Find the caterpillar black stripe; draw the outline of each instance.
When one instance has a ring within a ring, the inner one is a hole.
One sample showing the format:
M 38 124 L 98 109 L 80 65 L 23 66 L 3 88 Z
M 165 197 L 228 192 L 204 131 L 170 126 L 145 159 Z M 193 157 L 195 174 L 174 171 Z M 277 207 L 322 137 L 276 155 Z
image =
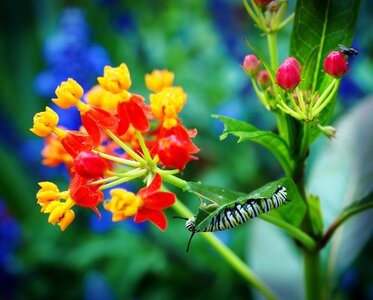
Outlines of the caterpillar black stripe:
M 236 227 L 248 221 L 249 220 L 278 207 L 282 204 L 284 204 L 288 201 L 286 188 L 284 186 L 278 185 L 277 189 L 270 198 L 254 199 L 247 199 L 242 202 L 238 202 L 231 206 L 224 207 L 220 213 L 219 213 L 212 218 L 208 226 L 202 229 L 196 229 L 195 226 L 196 217 L 189 218 L 186 222 L 186 229 L 192 232 L 188 245 L 187 251 L 189 250 L 189 246 L 193 235 L 197 232 L 212 232 L 225 230 Z

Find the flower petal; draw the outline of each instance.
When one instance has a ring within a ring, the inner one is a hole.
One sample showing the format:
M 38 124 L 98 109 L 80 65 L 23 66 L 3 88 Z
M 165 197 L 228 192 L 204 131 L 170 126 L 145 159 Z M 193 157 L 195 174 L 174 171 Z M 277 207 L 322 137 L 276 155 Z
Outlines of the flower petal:
M 148 209 L 152 209 L 161 210 L 170 207 L 171 205 L 175 203 L 176 199 L 175 194 L 174 194 L 170 192 L 157 192 L 145 198 L 143 198 L 143 207 L 147 208 Z
M 139 210 L 135 217 L 134 221 L 137 222 L 143 222 L 147 220 L 148 220 L 157 225 L 163 232 L 166 228 L 167 224 L 167 220 L 165 215 L 162 211 L 158 210 L 146 209 L 143 209 Z
M 143 132 L 149 130 L 149 123 L 147 119 L 146 115 L 144 111 L 138 102 L 141 101 L 142 103 L 142 98 L 138 99 L 139 96 L 135 95 L 132 95 L 131 100 L 126 103 L 126 107 L 130 122 L 133 126 L 135 128 L 138 130 Z
M 100 129 L 96 121 L 97 120 L 92 119 L 90 115 L 86 113 L 84 113 L 81 115 L 81 119 L 83 124 L 85 128 L 92 140 L 93 146 L 98 146 L 101 142 L 101 134 Z
M 162 184 L 162 180 L 161 176 L 157 173 L 154 178 L 150 185 L 147 187 L 143 188 L 138 192 L 138 196 L 139 196 L 144 199 L 155 193 L 161 188 Z

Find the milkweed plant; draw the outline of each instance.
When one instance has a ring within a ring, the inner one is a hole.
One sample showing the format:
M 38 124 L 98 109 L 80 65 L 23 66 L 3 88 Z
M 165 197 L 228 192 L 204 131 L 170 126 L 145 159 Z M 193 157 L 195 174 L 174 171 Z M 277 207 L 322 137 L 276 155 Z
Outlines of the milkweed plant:
M 320 254 L 336 231 L 346 219 L 372 206 L 370 201 L 363 200 L 345 209 L 326 230 L 321 227 L 322 217 L 317 192 L 305 190 L 305 166 L 312 144 L 321 134 L 334 139 L 337 131 L 329 124 L 333 112 L 340 83 L 349 68 L 350 57 L 358 52 L 350 47 L 358 4 L 354 2 L 351 9 L 344 7 L 329 7 L 328 1 L 321 5 L 298 0 L 295 12 L 288 14 L 288 1 L 244 1 L 244 6 L 253 21 L 267 39 L 268 55 L 256 48 L 250 41 L 250 37 L 243 38 L 249 50 L 241 65 L 264 109 L 276 117 L 277 131 L 263 131 L 246 122 L 219 115 L 215 115 L 225 126 L 221 139 L 229 135 L 237 136 L 240 141 L 250 141 L 258 143 L 270 150 L 283 168 L 283 177 L 265 184 L 249 194 L 185 180 L 177 176 L 192 161 L 198 159 L 199 148 L 193 141 L 198 129 L 185 127 L 179 115 L 187 101 L 187 94 L 181 86 L 174 85 L 174 74 L 167 70 L 157 70 L 145 75 L 145 83 L 150 95 L 140 95 L 131 89 L 131 74 L 126 64 L 105 67 L 95 86 L 85 91 L 74 78 L 69 78 L 57 87 L 52 101 L 62 109 L 79 111 L 81 119 L 80 131 L 59 126 L 59 115 L 49 107 L 34 116 L 32 132 L 46 140 L 42 152 L 43 164 L 52 167 L 64 164 L 69 171 L 70 181 L 69 188 L 63 191 L 52 181 L 39 182 L 40 188 L 36 195 L 41 212 L 48 215 L 48 222 L 64 231 L 73 225 L 79 207 L 89 208 L 100 217 L 100 210 L 111 211 L 113 223 L 133 217 L 134 222 L 150 222 L 163 231 L 167 229 L 167 219 L 164 210 L 172 207 L 179 217 L 186 220 L 186 227 L 193 235 L 199 232 L 242 277 L 268 299 L 277 298 L 268 286 L 228 247 L 207 231 L 228 230 L 256 217 L 279 227 L 292 237 L 295 244 L 304 254 L 305 293 L 307 299 L 321 299 L 323 294 Z M 277 33 L 293 22 L 293 30 L 288 57 L 280 63 L 277 45 Z M 192 212 L 167 189 L 168 184 L 192 194 L 200 204 L 196 212 Z M 350 30 L 341 34 L 331 34 L 334 20 L 329 15 L 331 10 L 344 10 Z M 143 185 L 136 194 L 123 188 L 121 184 L 136 180 Z M 305 32 L 307 22 L 322 22 L 313 29 Z M 103 190 L 108 190 L 109 197 L 105 198 Z M 302 9 L 310 15 L 302 15 Z

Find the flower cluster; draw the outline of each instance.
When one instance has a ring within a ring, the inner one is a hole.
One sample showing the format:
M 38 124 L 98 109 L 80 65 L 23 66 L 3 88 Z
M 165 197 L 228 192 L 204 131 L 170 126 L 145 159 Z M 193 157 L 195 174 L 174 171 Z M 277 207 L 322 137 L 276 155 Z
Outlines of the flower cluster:
M 251 78 L 254 89 L 265 107 L 270 110 L 274 110 L 278 109 L 287 114 L 299 120 L 312 121 L 316 121 L 321 112 L 331 101 L 337 92 L 341 77 L 348 71 L 347 61 L 342 52 L 333 51 L 328 54 L 324 61 L 324 72 L 328 74 L 331 78 L 329 85 L 320 95 L 318 91 L 313 92 L 307 89 L 301 89 L 299 86 L 302 80 L 301 73 L 303 68 L 295 57 L 288 57 L 279 67 L 274 77 L 274 73 L 272 79 L 267 70 L 260 71 L 261 62 L 255 55 L 251 54 L 246 56 L 242 66 L 245 71 Z M 334 135 L 327 134 L 329 137 Z M 275 85 L 271 84 L 273 81 Z M 325 131 L 319 127 L 323 132 Z
M 181 86 L 173 86 L 174 74 L 165 70 L 156 70 L 145 76 L 146 85 L 150 91 L 150 105 L 146 104 L 143 96 L 129 92 L 132 83 L 128 66 L 124 63 L 117 67 L 105 66 L 103 76 L 97 78 L 98 84 L 85 93 L 81 85 L 71 78 L 61 83 L 56 90 L 56 97 L 51 100 L 60 108 L 67 109 L 74 107 L 79 111 L 82 125 L 79 131 L 71 130 L 58 126 L 60 116 L 48 106 L 44 112 L 35 113 L 33 128 L 29 129 L 35 134 L 45 138 L 45 146 L 42 152 L 44 164 L 53 167 L 64 163 L 72 179 L 68 190 L 61 192 L 55 184 L 50 182 L 39 182 L 41 189 L 36 194 L 42 213 L 49 213 L 49 222 L 60 226 L 61 230 L 65 230 L 76 216 L 72 209 L 75 205 L 90 208 L 100 215 L 97 206 L 105 200 L 102 190 L 117 187 L 109 191 L 112 199 L 105 201 L 104 208 L 113 213 L 113 221 L 119 221 L 133 216 L 135 222 L 151 221 L 164 231 L 167 221 L 162 210 L 172 205 L 175 201 L 175 194 L 168 192 L 160 192 L 162 177 L 182 171 L 189 161 L 197 158 L 193 155 L 199 151 L 191 139 L 197 134 L 196 130 L 186 129 L 178 116 L 186 102 L 187 96 Z M 143 178 L 149 185 L 141 190 L 136 195 L 116 186 L 137 178 Z

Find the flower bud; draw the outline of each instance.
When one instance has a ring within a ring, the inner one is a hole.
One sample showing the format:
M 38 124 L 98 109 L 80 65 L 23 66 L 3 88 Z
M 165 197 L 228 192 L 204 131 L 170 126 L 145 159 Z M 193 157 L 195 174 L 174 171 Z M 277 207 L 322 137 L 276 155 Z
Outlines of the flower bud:
M 336 137 L 336 133 L 337 131 L 334 127 L 330 126 L 322 126 L 319 124 L 317 124 L 318 128 L 320 129 L 323 134 L 329 138 L 334 138 Z
M 254 1 L 259 7 L 264 8 L 274 0 L 254 0 Z
M 173 73 L 168 71 L 169 70 L 155 70 L 151 73 L 145 75 L 145 79 L 146 87 L 150 90 L 154 92 L 159 92 L 164 88 L 171 87 L 173 83 L 174 78 L 174 74 Z
M 258 73 L 257 80 L 257 81 L 262 90 L 264 90 L 270 85 L 271 81 L 269 74 L 267 70 L 262 70 Z
M 284 64 L 285 62 L 288 63 L 292 64 L 299 70 L 297 71 L 301 72 L 301 66 L 299 62 L 298 62 L 296 58 L 292 57 L 289 57 L 285 59 Z
M 300 66 L 298 61 L 294 58 L 286 60 L 280 65 L 280 66 L 276 74 L 276 84 L 277 84 L 282 88 L 287 91 L 290 91 L 297 87 L 300 81 Z
M 58 98 L 53 98 L 52 101 L 58 106 L 64 109 L 67 109 L 71 107 L 76 105 L 79 100 L 83 95 L 84 92 L 82 87 L 74 80 L 72 78 L 68 78 L 68 80 L 61 83 L 62 84 L 56 88 L 55 92 Z
M 335 51 L 331 51 L 328 55 L 324 61 L 324 71 L 333 77 L 339 78 L 340 77 L 344 75 L 347 71 L 348 70 L 347 66 L 347 62 L 342 52 Z
M 245 56 L 242 67 L 243 67 L 244 71 L 251 77 L 253 78 L 258 74 L 261 63 L 254 54 L 250 54 Z
M 54 112 L 51 108 L 47 107 L 46 106 L 46 110 L 44 112 L 40 112 L 34 115 L 33 122 L 33 128 L 30 129 L 30 131 L 37 135 L 41 137 L 46 137 L 55 129 L 58 124 L 59 118 L 56 112 Z
M 130 74 L 128 68 L 126 64 L 122 63 L 119 67 L 114 68 L 109 66 L 104 66 L 104 76 L 96 78 L 102 88 L 115 94 L 119 93 L 124 90 L 128 90 L 131 86 L 131 81 Z
M 106 161 L 96 154 L 91 151 L 81 151 L 76 157 L 74 161 L 74 167 L 76 172 L 81 176 L 87 178 L 93 178 L 102 177 L 104 173 L 108 166 L 106 162 Z

